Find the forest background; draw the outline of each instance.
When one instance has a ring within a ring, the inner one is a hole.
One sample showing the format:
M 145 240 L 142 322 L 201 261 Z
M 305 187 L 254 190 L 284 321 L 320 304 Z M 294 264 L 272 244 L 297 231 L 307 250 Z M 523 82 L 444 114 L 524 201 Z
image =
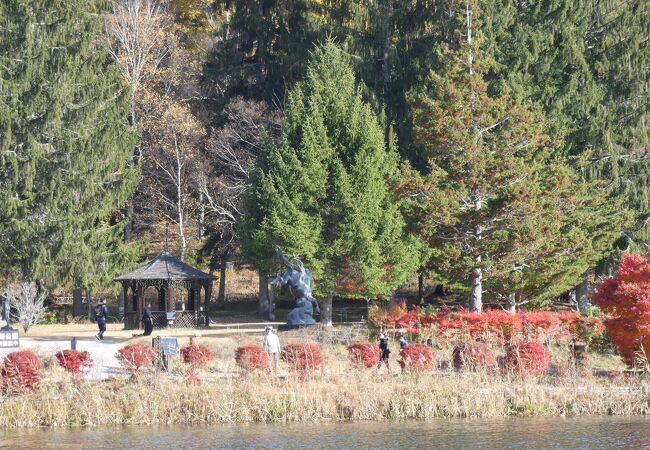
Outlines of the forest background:
M 0 273 L 6 282 L 32 281 L 49 290 L 89 292 L 112 287 L 112 277 L 137 266 L 166 234 L 179 258 L 222 274 L 217 304 L 224 302 L 226 263 L 237 258 L 253 265 L 260 275 L 260 313 L 264 313 L 268 277 L 278 270 L 274 246 L 299 256 L 315 273 L 317 294 L 325 300 L 325 321 L 333 297 L 386 298 L 403 283 L 424 277 L 468 297 L 470 309 L 481 310 L 485 301 L 513 310 L 519 306 L 544 307 L 561 295 L 573 293 L 577 309 L 587 303 L 589 282 L 612 272 L 623 253 L 643 250 L 650 238 L 649 160 L 650 6 L 646 0 L 542 1 L 370 0 L 366 1 L 272 0 L 260 1 L 180 0 L 7 0 L 0 5 L 0 188 Z

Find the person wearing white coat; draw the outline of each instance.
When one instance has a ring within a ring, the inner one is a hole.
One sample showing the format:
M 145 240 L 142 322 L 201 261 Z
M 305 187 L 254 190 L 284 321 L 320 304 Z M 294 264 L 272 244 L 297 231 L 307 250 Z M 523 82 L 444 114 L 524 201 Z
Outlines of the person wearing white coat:
M 281 347 L 280 342 L 278 336 L 274 332 L 273 327 L 266 327 L 265 330 L 266 332 L 264 338 L 263 345 L 263 349 L 269 356 L 269 361 L 270 369 L 275 369 L 276 372 L 278 368 L 279 356 L 281 351 Z

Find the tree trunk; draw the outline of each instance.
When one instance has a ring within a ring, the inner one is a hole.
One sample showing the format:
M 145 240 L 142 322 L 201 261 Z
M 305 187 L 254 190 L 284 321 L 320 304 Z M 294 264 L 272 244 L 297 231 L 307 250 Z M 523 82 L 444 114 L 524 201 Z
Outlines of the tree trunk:
M 480 312 L 482 311 L 482 282 L 483 280 L 482 269 L 479 267 L 472 270 L 472 288 L 470 302 L 469 306 L 471 311 Z M 477 259 L 480 264 L 480 255 Z
M 506 311 L 511 314 L 515 314 L 516 312 L 516 294 L 514 293 L 509 293 L 507 299 L 507 306 Z
M 219 289 L 217 301 L 217 307 L 221 307 L 225 306 L 225 299 L 226 277 L 226 264 L 228 256 L 226 252 L 221 259 L 220 266 Z
M 89 288 L 86 288 L 86 299 L 87 305 L 88 319 L 92 321 L 93 320 L 92 313 L 91 297 L 91 293 Z
M 478 254 L 476 257 L 476 267 L 473 269 L 471 278 L 472 284 L 472 288 L 469 308 L 471 311 L 482 312 L 482 289 L 483 275 L 481 265 L 480 242 L 482 238 L 482 225 L 476 225 L 475 232 L 476 246 Z M 474 208 L 475 211 L 480 211 L 482 205 L 481 198 L 475 193 Z
M 420 304 L 424 304 L 424 289 L 425 275 L 423 270 L 421 270 L 418 275 L 418 303 Z
M 581 284 L 577 286 L 576 291 L 576 297 L 577 308 L 580 313 L 585 313 L 589 307 L 591 307 L 589 288 L 589 281 L 586 273 L 584 279 Z
M 83 294 L 80 288 L 73 290 L 73 304 L 72 313 L 74 317 L 79 317 L 84 315 Z
M 392 0 L 384 0 L 383 10 L 383 31 L 382 56 L 382 86 L 384 102 L 386 109 L 385 142 L 389 146 L 391 122 L 391 104 L 389 100 L 390 94 L 390 67 L 389 54 L 391 34 Z
M 264 27 L 264 9 L 263 2 L 260 1 L 258 5 L 259 24 L 257 39 L 256 60 L 257 58 L 256 79 L 257 89 L 261 90 L 264 82 L 264 71 L 266 44 L 264 37 L 265 30 Z
M 262 274 L 258 272 L 259 282 L 259 294 L 258 313 L 260 317 L 266 317 L 268 313 L 269 309 L 269 292 L 268 281 L 267 277 Z
M 133 228 L 133 224 L 134 210 L 132 201 L 129 201 L 126 207 L 126 225 L 124 229 L 124 242 L 129 243 L 132 238 Z
M 321 305 L 321 324 L 328 327 L 333 327 L 332 318 L 332 305 L 334 293 L 329 293 L 326 298 Z
M 201 242 L 203 239 L 204 232 L 205 214 L 205 208 L 203 195 L 203 191 L 199 188 L 199 209 L 198 232 L 198 238 Z
M 275 294 L 275 290 L 274 286 L 271 286 L 268 297 L 269 298 L 268 307 L 268 320 L 273 321 L 275 320 L 275 311 L 276 307 Z

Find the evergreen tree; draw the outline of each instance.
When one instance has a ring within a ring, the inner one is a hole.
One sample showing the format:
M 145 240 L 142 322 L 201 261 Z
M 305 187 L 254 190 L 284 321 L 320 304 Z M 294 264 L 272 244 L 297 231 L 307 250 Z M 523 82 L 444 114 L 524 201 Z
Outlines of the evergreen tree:
M 214 48 L 205 69 L 206 79 L 228 87 L 228 98 L 239 95 L 250 98 L 278 101 L 285 98 L 286 91 L 303 78 L 310 51 L 318 41 L 324 37 L 323 30 L 316 13 L 322 8 L 314 0 L 242 0 L 235 2 L 221 0 L 213 3 L 211 7 L 223 17 L 225 22 L 218 31 L 220 42 Z
M 493 67 L 490 79 L 494 90 L 512 90 L 542 106 L 546 114 L 551 133 L 565 134 L 563 149 L 566 154 L 583 155 L 591 160 L 585 174 L 606 181 L 607 193 L 614 203 L 621 203 L 632 212 L 633 220 L 620 228 L 616 247 L 604 248 L 602 256 L 618 255 L 616 248 L 627 250 L 649 240 L 650 205 L 647 149 L 650 144 L 647 123 L 650 113 L 650 74 L 647 69 L 650 52 L 647 37 L 650 33 L 650 9 L 644 0 L 602 0 L 587 2 L 564 0 L 519 2 L 510 0 L 490 0 L 485 2 L 487 20 L 483 26 L 490 42 L 490 48 L 499 64 Z M 607 271 L 614 263 L 610 257 L 607 264 L 601 265 L 601 271 Z
M 434 267 L 459 283 L 471 282 L 470 309 L 482 310 L 482 296 L 487 285 L 494 296 L 508 296 L 517 292 L 525 292 L 526 302 L 540 294 L 540 289 L 574 281 L 576 266 L 582 270 L 599 257 L 603 240 L 595 238 L 598 233 L 611 236 L 613 216 L 607 204 L 593 194 L 594 186 L 583 182 L 562 158 L 551 157 L 552 150 L 557 144 L 545 133 L 543 116 L 508 94 L 490 95 L 484 78 L 492 63 L 483 51 L 477 2 L 454 2 L 449 6 L 456 14 L 456 40 L 454 48 L 444 44 L 440 58 L 443 67 L 430 75 L 431 91 L 413 97 L 413 113 L 416 138 L 430 164 L 431 175 L 425 180 L 413 175 L 412 187 L 423 201 L 415 210 L 425 217 L 419 220 L 435 250 Z M 564 258 L 568 248 L 577 253 Z
M 419 262 L 420 252 L 417 241 L 404 235 L 404 223 L 400 210 L 391 193 L 391 183 L 398 176 L 398 160 L 393 148 L 386 150 L 382 125 L 355 85 L 355 76 L 343 52 L 330 41 L 315 51 L 308 68 L 305 84 L 291 90 L 281 145 L 270 145 L 259 160 L 253 188 L 249 196 L 243 231 L 244 249 L 257 267 L 267 274 L 277 265 L 274 245 L 278 245 L 283 251 L 303 256 L 305 265 L 313 271 L 318 295 L 324 296 L 322 323 L 331 324 L 331 301 L 336 292 L 371 298 L 387 295 L 412 276 Z
M 0 189 L 7 194 L 0 199 L 0 267 L 3 274 L 28 280 L 44 280 L 48 286 L 58 286 L 70 280 L 76 288 L 90 288 L 100 281 L 110 279 L 115 272 L 131 262 L 132 252 L 122 244 L 122 222 L 115 213 L 133 192 L 138 176 L 130 164 L 136 137 L 128 125 L 128 91 L 115 67 L 107 64 L 105 52 L 97 48 L 96 41 L 103 24 L 94 3 L 81 0 L 8 0 L 0 4 Z

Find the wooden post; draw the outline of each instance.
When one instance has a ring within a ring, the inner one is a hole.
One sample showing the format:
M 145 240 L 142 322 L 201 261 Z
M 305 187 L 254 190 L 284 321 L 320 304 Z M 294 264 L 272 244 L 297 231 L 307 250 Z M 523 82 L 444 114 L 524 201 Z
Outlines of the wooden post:
M 205 288 L 205 297 L 204 308 L 206 316 L 205 321 L 205 326 L 209 328 L 209 304 L 211 296 L 212 285 L 212 281 L 210 280 L 209 279 L 206 283 Z
M 122 283 L 122 292 L 120 296 L 119 303 L 119 309 L 120 319 L 124 320 L 126 316 L 126 303 L 128 300 L 128 286 L 126 282 Z
M 141 329 L 141 325 L 140 318 L 142 317 L 144 306 L 143 308 L 144 298 L 144 286 L 139 283 L 136 289 L 137 293 L 136 312 L 136 316 L 134 320 L 136 324 L 136 329 Z
M 174 312 L 175 310 L 175 290 L 174 286 L 170 283 L 168 281 L 167 286 L 167 305 L 166 312 Z

